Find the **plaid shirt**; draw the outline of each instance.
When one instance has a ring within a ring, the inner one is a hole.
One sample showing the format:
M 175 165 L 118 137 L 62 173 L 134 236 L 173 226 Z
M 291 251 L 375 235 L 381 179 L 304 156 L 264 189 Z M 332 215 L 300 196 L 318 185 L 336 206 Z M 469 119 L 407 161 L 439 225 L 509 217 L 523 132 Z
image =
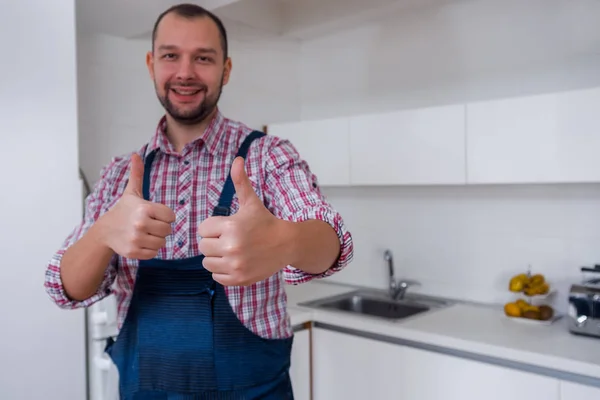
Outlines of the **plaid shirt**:
M 290 336 L 292 332 L 286 308 L 285 284 L 299 284 L 330 275 L 342 269 L 351 261 L 353 253 L 352 239 L 341 217 L 328 203 L 318 188 L 317 179 L 289 141 L 268 135 L 253 142 L 246 159 L 246 170 L 255 190 L 266 206 L 274 215 L 282 219 L 296 221 L 318 219 L 329 223 L 338 235 L 341 246 L 341 254 L 335 265 L 322 274 L 313 275 L 288 266 L 272 277 L 247 287 L 224 287 L 234 312 L 245 326 L 257 335 L 267 338 L 278 338 Z M 157 258 L 176 259 L 199 255 L 197 229 L 200 222 L 209 216 L 216 204 L 236 153 L 243 140 L 253 130 L 243 124 L 228 119 L 218 113 L 208 127 L 204 136 L 189 144 L 178 154 L 165 135 L 166 119 L 162 118 L 152 139 L 137 152 L 143 157 L 155 148 L 159 149 L 152 166 L 150 192 L 152 201 L 168 205 L 176 214 L 172 235 L 168 236 L 166 246 L 158 252 Z M 45 288 L 52 300 L 62 308 L 76 308 L 89 306 L 112 293 L 116 296 L 118 307 L 118 327 L 122 326 L 126 316 L 135 281 L 138 260 L 115 256 L 106 270 L 104 280 L 94 295 L 85 301 L 72 301 L 65 295 L 60 276 L 60 262 L 65 250 L 82 236 L 96 220 L 117 202 L 127 183 L 130 158 L 129 154 L 113 158 L 101 171 L 101 177 L 86 200 L 85 218 L 69 235 L 62 246 L 50 260 L 46 270 Z M 239 207 L 235 196 L 231 209 L 233 214 Z

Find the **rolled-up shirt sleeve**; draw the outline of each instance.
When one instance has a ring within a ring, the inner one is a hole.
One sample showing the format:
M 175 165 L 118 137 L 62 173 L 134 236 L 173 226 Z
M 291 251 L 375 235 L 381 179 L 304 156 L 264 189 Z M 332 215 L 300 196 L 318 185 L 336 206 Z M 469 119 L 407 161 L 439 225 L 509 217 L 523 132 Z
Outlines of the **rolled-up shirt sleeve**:
M 94 295 L 89 298 L 82 301 L 76 301 L 69 298 L 65 291 L 60 273 L 60 269 L 62 257 L 68 248 L 78 241 L 89 229 L 96 221 L 102 213 L 105 204 L 111 188 L 111 165 L 106 166 L 102 171 L 100 179 L 86 199 L 84 217 L 80 223 L 73 229 L 64 241 L 61 246 L 51 258 L 46 266 L 44 286 L 47 293 L 52 301 L 61 308 L 70 309 L 74 309 L 89 306 L 109 295 L 111 293 L 110 289 L 116 277 L 117 257 L 114 257 L 105 270 L 103 281 Z
M 337 259 L 333 265 L 321 274 L 311 274 L 289 265 L 284 270 L 284 278 L 287 284 L 299 284 L 308 282 L 316 278 L 322 278 L 330 276 L 342 270 L 353 260 L 353 243 L 352 236 L 339 212 L 329 203 L 319 188 L 318 181 L 316 176 L 291 142 L 287 140 L 276 138 L 271 138 L 272 142 L 267 147 L 265 166 L 265 204 L 273 214 L 279 218 L 290 221 L 299 222 L 309 220 L 320 220 L 330 225 L 336 233 L 340 244 L 340 251 Z

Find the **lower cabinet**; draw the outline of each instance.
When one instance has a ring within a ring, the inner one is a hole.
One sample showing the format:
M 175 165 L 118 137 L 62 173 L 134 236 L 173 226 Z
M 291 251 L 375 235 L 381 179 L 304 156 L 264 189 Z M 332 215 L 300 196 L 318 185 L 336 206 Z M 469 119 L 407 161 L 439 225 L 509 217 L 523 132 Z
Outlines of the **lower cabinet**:
M 291 358 L 291 365 L 290 372 L 295 400 L 310 400 L 311 382 L 311 363 L 310 356 L 311 352 L 310 339 L 310 329 L 302 329 L 302 330 L 295 332 Z
M 528 400 L 533 399 L 560 400 L 560 380 L 543 376 L 479 362 L 394 344 L 327 330 L 320 328 L 313 328 L 312 348 L 313 400 L 351 399 L 388 400 L 437 400 L 450 399 L 473 400 Z

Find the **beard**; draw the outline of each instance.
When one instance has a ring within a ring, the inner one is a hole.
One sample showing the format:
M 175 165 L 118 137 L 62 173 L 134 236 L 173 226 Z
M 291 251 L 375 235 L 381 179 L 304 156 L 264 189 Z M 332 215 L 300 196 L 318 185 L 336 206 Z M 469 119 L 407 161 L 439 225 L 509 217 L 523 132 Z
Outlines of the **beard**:
M 160 95 L 155 81 L 155 88 L 158 99 L 168 114 L 177 122 L 183 125 L 195 125 L 205 120 L 215 109 L 222 93 L 223 81 L 223 75 L 216 91 L 209 95 L 207 86 L 201 83 L 194 83 L 190 82 L 186 83 L 173 84 L 170 82 L 166 82 L 164 89 L 164 95 Z M 169 96 L 173 86 L 180 88 L 187 88 L 200 90 L 204 93 L 204 97 L 198 105 L 192 109 L 185 110 L 173 104 Z

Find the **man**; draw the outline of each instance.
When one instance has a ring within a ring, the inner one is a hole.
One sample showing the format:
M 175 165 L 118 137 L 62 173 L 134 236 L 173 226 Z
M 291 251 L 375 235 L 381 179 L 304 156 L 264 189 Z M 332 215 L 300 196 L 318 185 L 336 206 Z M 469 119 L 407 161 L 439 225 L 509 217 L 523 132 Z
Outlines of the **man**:
M 297 284 L 331 275 L 351 262 L 353 251 L 352 239 L 340 216 L 324 199 L 310 170 L 289 142 L 256 131 L 222 116 L 217 106 L 222 87 L 228 83 L 232 65 L 228 55 L 226 30 L 214 15 L 195 5 L 184 4 L 170 8 L 158 18 L 153 31 L 152 50 L 147 54 L 147 65 L 159 99 L 166 111 L 153 138 L 142 148 L 128 156 L 116 157 L 102 170 L 101 178 L 86 201 L 86 215 L 47 265 L 45 288 L 55 303 L 64 308 L 86 307 L 113 293 L 118 301 L 119 337 L 106 348 L 119 370 L 121 399 L 293 399 L 288 371 L 293 335 L 286 310 L 284 283 Z

